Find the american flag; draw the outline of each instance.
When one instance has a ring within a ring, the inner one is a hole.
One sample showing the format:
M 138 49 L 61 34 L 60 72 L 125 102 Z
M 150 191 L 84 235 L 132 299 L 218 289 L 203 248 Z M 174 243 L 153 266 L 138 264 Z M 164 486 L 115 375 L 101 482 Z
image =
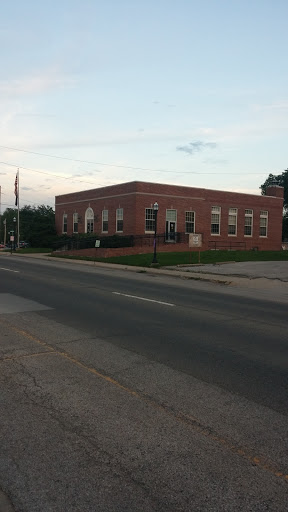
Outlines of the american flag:
M 17 207 L 18 201 L 18 173 L 16 174 L 15 183 L 15 188 L 14 192 L 15 196 L 15 204 Z

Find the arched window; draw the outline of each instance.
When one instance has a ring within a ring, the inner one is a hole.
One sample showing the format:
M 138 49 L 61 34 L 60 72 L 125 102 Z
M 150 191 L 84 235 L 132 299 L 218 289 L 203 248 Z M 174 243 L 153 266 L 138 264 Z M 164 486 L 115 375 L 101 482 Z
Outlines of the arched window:
M 94 214 L 93 209 L 89 207 L 90 208 L 87 208 L 85 215 L 85 232 L 88 233 L 93 233 L 94 229 Z

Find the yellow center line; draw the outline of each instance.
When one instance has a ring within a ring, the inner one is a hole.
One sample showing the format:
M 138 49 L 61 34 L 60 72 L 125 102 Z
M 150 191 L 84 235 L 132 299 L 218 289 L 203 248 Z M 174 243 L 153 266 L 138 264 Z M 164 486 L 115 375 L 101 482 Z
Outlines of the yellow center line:
M 53 354 L 64 358 L 73 364 L 107 382 L 127 393 L 164 413 L 175 420 L 184 424 L 194 431 L 224 447 L 231 452 L 243 458 L 251 463 L 281 479 L 288 482 L 288 474 L 277 469 L 260 457 L 251 454 L 245 449 L 233 444 L 228 440 L 220 436 L 207 427 L 201 424 L 199 420 L 189 415 L 174 411 L 156 402 L 155 400 L 128 387 L 123 385 L 115 379 L 104 374 L 80 361 L 67 353 L 56 350 L 45 342 L 28 333 L 0 320 L 0 323 L 4 324 L 11 329 L 18 333 L 42 346 L 48 347 L 49 351 L 23 356 L 18 356 L 18 358 L 27 357 L 49 355 Z M 15 357 L 5 358 L 5 360 L 9 360 L 17 359 L 16 355 Z

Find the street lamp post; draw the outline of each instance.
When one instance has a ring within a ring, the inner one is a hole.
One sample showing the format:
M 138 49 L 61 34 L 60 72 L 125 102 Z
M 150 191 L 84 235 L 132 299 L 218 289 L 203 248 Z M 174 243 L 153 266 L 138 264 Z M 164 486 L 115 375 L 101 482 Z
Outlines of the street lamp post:
M 154 216 L 155 229 L 154 230 L 154 253 L 153 257 L 152 264 L 156 264 L 158 263 L 157 260 L 156 243 L 157 231 L 157 218 L 159 206 L 157 202 L 155 202 L 153 206 Z

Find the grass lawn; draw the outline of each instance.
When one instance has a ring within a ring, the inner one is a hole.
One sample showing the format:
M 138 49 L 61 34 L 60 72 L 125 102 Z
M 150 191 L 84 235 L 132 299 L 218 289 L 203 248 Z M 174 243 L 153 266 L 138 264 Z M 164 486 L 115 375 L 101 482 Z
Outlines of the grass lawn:
M 201 254 L 201 264 L 228 262 L 261 261 L 288 261 L 288 251 L 203 251 Z M 73 259 L 78 259 L 135 266 L 144 267 L 150 267 L 153 257 L 152 252 L 147 254 L 143 254 L 135 255 L 104 258 L 96 258 L 73 256 L 62 256 L 59 254 L 52 254 L 52 256 Z M 198 252 L 190 252 L 173 252 L 157 253 L 158 267 L 191 264 L 198 264 Z
M 51 253 L 52 249 L 50 248 L 34 248 L 28 247 L 30 248 L 17 249 L 17 253 L 23 254 L 40 253 Z

